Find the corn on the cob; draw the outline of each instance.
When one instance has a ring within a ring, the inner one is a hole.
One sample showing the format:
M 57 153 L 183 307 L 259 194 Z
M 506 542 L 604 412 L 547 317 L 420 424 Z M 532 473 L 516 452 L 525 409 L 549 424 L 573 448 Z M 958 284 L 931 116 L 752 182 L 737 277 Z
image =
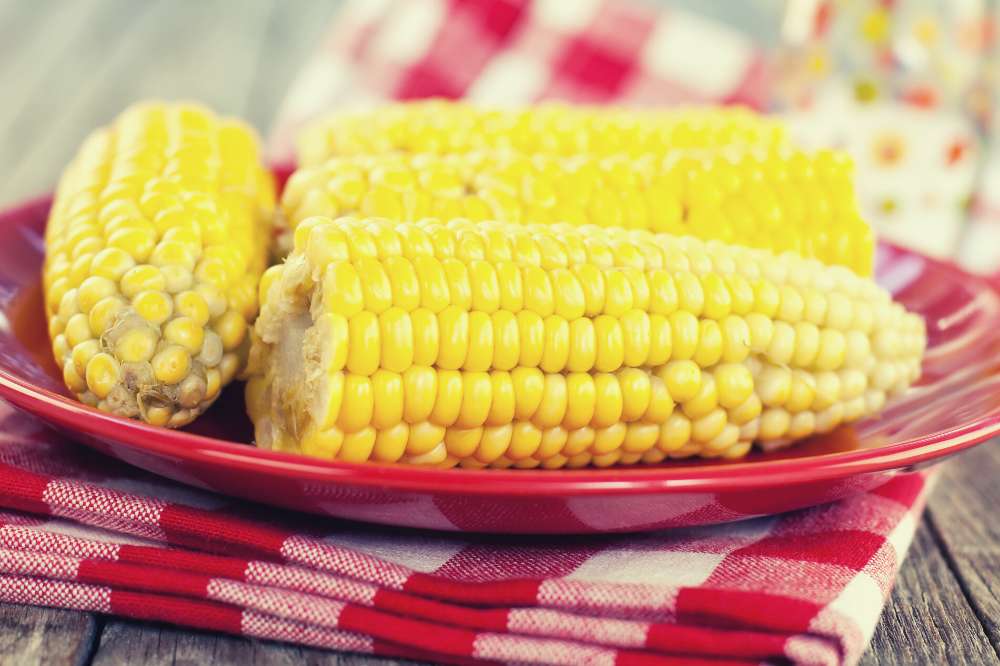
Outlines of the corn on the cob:
M 632 154 L 659 153 L 678 148 L 705 148 L 732 145 L 757 145 L 765 147 L 785 143 L 788 137 L 780 124 L 743 108 L 719 108 L 652 110 L 546 104 L 520 109 L 503 109 L 480 107 L 460 102 L 431 100 L 390 105 L 370 111 L 332 114 L 305 127 L 297 139 L 298 164 L 304 166 L 320 165 L 330 157 L 391 152 L 418 153 L 457 153 L 483 149 L 513 149 L 521 152 L 569 155 L 582 154 Z
M 255 133 L 241 122 L 219 118 L 198 106 L 156 104 L 137 105 L 125 111 L 110 127 L 92 133 L 61 178 L 46 230 L 45 298 L 54 355 L 69 389 L 86 403 L 114 413 L 172 427 L 186 424 L 207 408 L 244 363 L 247 349 L 246 330 L 258 310 L 257 288 L 266 260 L 275 195 L 271 175 L 261 166 Z
M 404 221 L 428 217 L 539 223 L 559 222 L 640 228 L 781 251 L 791 250 L 827 263 L 846 265 L 862 275 L 870 274 L 873 257 L 873 238 L 869 227 L 857 211 L 852 185 L 850 160 L 839 153 L 824 150 L 813 154 L 787 151 L 674 151 L 664 155 L 602 157 L 586 155 L 569 157 L 482 152 L 450 155 L 377 155 L 330 159 L 321 166 L 300 168 L 290 179 L 280 202 L 286 227 L 293 229 L 302 220 L 312 216 L 360 215 Z M 286 254 L 291 240 L 283 233 L 278 254 Z
M 331 459 L 483 467 L 556 467 L 661 461 L 667 457 L 745 455 L 754 441 L 775 443 L 800 438 L 873 413 L 918 377 L 925 336 L 922 320 L 895 304 L 884 290 L 847 269 L 794 255 L 620 228 L 526 225 L 468 221 L 399 223 L 386 220 L 318 217 L 303 221 L 296 230 L 294 250 L 284 264 L 269 269 L 261 283 L 261 313 L 254 330 L 246 398 L 258 445 Z

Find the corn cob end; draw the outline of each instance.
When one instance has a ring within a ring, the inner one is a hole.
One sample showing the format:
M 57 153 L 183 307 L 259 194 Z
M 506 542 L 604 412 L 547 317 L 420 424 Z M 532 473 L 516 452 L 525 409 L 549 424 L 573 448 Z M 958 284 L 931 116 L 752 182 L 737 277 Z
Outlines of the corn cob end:
M 260 163 L 255 133 L 242 123 L 218 118 L 196 105 L 149 103 L 128 108 L 110 127 L 93 133 L 62 176 L 46 230 L 46 258 L 43 277 L 53 352 L 68 388 L 86 403 L 112 413 L 171 428 L 187 424 L 206 409 L 243 366 L 249 346 L 246 331 L 257 311 L 257 281 L 265 265 L 274 195 L 272 177 Z

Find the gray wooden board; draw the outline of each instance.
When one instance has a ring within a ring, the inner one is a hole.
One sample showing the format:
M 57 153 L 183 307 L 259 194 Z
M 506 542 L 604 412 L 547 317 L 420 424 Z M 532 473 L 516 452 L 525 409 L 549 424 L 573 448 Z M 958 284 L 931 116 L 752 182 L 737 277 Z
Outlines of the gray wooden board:
M 960 464 L 947 465 L 944 469 L 941 485 L 936 491 L 929 508 L 928 519 L 942 548 L 943 553 L 950 566 L 956 573 L 971 607 L 982 624 L 995 650 L 1000 654 L 1000 519 L 997 514 L 1000 509 L 1000 446 L 993 443 L 965 453 Z
M 34 664 L 63 664 L 70 665 L 85 664 L 89 662 L 100 628 L 100 619 L 90 614 L 64 610 L 5 604 L 0 604 L 0 664 L 9 664 L 21 666 L 30 666 Z
M 862 661 L 863 665 L 916 664 L 989 664 L 1000 663 L 979 620 L 962 591 L 961 585 L 950 569 L 926 521 L 917 531 L 913 546 L 896 582 L 890 602 L 884 610 L 870 647 Z
M 108 120 L 129 102 L 147 97 L 198 99 L 228 113 L 241 115 L 266 133 L 297 69 L 317 47 L 329 21 L 342 3 L 313 0 L 0 0 L 0 86 L 5 101 L 0 107 L 0 206 L 50 188 L 88 130 Z M 947 464 L 865 659 L 864 664 L 961 663 L 1000 663 L 1000 524 L 995 515 L 1000 502 L 1000 447 L 995 442 L 967 453 Z M 403 662 L 346 655 L 82 613 L 0 604 L 0 664 L 200 664 L 204 663 L 301 664 L 398 664 Z
M 120 664 L 143 664 L 147 666 L 192 666 L 204 664 L 235 664 L 261 666 L 354 666 L 377 663 L 386 666 L 397 664 L 415 664 L 416 662 L 389 660 L 375 660 L 365 655 L 347 654 L 260 641 L 212 633 L 182 630 L 175 627 L 146 623 L 108 620 L 101 635 L 93 661 L 94 666 L 116 666 Z

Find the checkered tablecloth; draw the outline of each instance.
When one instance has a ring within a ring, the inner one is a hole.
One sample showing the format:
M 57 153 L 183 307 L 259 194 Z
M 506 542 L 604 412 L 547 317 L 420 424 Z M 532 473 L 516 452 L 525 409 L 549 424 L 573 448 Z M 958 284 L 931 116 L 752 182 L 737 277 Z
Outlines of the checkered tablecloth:
M 576 664 L 747 664 L 788 659 L 800 664 L 854 664 L 870 636 L 921 514 L 927 485 L 922 473 L 902 474 L 880 488 L 824 507 L 726 525 L 637 535 L 594 537 L 492 537 L 410 532 L 321 520 L 258 507 L 178 485 L 96 455 L 53 434 L 34 420 L 0 406 L 0 600 L 106 613 L 328 648 L 457 663 L 482 662 Z
M 86 610 L 335 649 L 454 663 L 650 664 L 856 663 L 871 635 L 920 517 L 929 483 L 923 473 L 902 473 L 886 485 L 839 502 L 804 511 L 713 527 L 624 536 L 516 538 L 409 532 L 322 520 L 255 506 L 181 486 L 107 459 L 62 439 L 33 420 L 0 405 L 0 600 Z M 306 66 L 284 105 L 272 146 L 277 157 L 288 156 L 290 136 L 305 119 L 332 106 L 432 95 L 458 96 L 511 104 L 551 96 L 580 101 L 736 101 L 757 104 L 765 72 L 759 52 L 737 33 L 692 16 L 601 0 L 407 0 L 403 2 L 360 0 L 349 4 L 316 57 Z

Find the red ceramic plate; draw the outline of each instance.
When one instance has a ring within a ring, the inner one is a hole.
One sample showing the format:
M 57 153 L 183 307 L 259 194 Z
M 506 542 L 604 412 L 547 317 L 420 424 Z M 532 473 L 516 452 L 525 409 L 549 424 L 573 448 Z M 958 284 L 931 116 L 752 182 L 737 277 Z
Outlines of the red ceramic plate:
M 411 527 L 480 532 L 559 533 L 634 531 L 722 522 L 795 509 L 836 499 L 881 483 L 902 472 L 955 453 L 1000 432 L 1000 300 L 987 281 L 965 274 L 953 266 L 893 247 L 880 247 L 878 277 L 908 308 L 926 316 L 930 341 L 922 383 L 880 416 L 777 453 L 755 453 L 740 462 L 693 461 L 642 467 L 564 471 L 467 471 L 321 461 L 255 449 L 239 386 L 228 387 L 221 400 L 188 430 L 172 431 L 101 413 L 69 398 L 50 355 L 39 282 L 43 253 L 42 235 L 50 200 L 43 198 L 0 214 L 0 396 L 103 453 L 183 483 L 293 509 L 365 521 Z

